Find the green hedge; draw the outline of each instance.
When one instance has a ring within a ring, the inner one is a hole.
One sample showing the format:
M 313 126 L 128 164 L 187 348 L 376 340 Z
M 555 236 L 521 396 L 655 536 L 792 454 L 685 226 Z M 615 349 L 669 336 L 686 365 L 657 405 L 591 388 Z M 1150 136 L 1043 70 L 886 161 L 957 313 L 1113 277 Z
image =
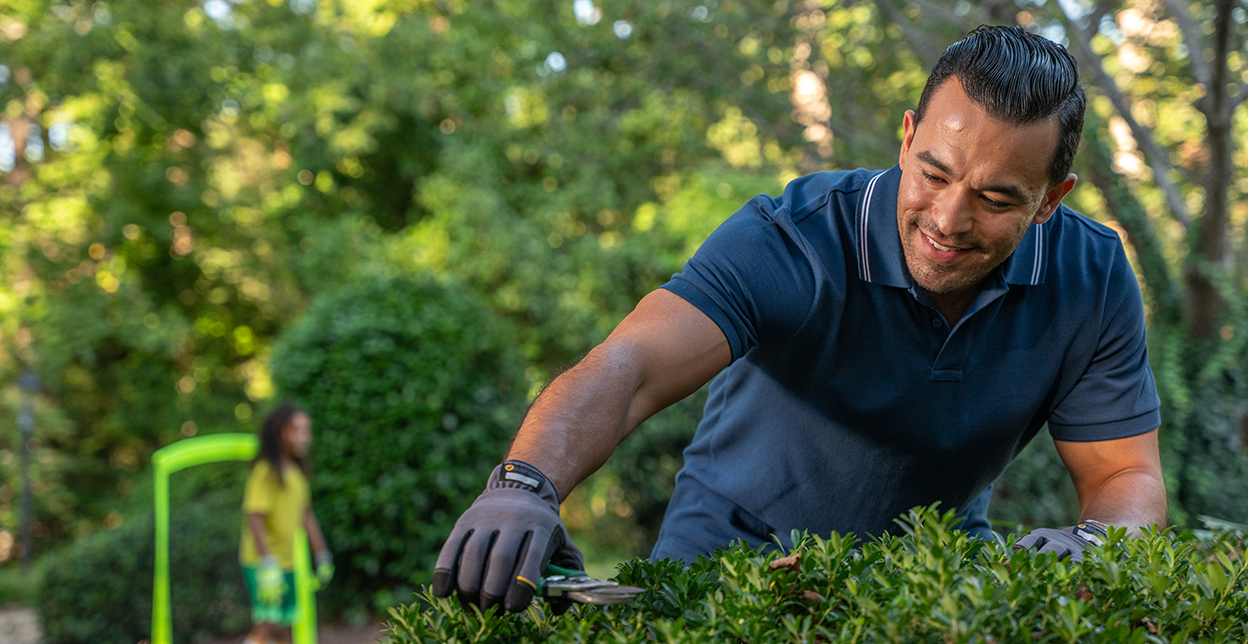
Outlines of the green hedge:
M 313 503 L 336 560 L 337 572 L 333 585 L 322 594 L 330 612 L 394 605 L 430 579 L 438 551 L 457 518 L 481 490 L 489 471 L 500 461 L 528 394 L 521 359 L 512 329 L 467 288 L 425 277 L 373 278 L 315 300 L 305 315 L 277 341 L 272 358 L 273 379 L 282 396 L 293 398 L 311 414 L 314 430 L 311 460 L 315 473 L 312 483 Z
M 100 531 L 48 555 L 40 562 L 44 571 L 36 604 L 45 630 L 44 644 L 133 644 L 150 636 L 154 561 L 154 538 L 151 476 L 149 472 L 130 500 L 134 507 L 123 513 L 123 523 L 115 529 Z M 171 475 L 170 564 L 174 637 L 177 642 L 197 642 L 226 633 L 239 633 L 247 628 L 250 619 L 247 595 L 238 561 L 241 515 L 242 484 L 247 471 L 244 463 L 201 465 Z
M 1012 538 L 1006 543 L 975 540 L 949 528 L 954 514 L 939 515 L 934 509 L 915 509 L 901 522 L 907 534 L 864 542 L 834 534 L 826 539 L 794 534 L 797 546 L 789 553 L 755 551 L 744 547 L 720 552 L 689 567 L 671 562 L 630 561 L 620 566 L 618 580 L 650 589 L 633 603 L 616 607 L 578 606 L 561 617 L 548 616 L 537 605 L 520 615 L 464 613 L 454 600 L 423 595 L 420 602 L 391 611 L 388 635 L 392 644 L 427 642 L 609 642 L 613 643 L 792 642 L 1241 642 L 1248 638 L 1248 565 L 1242 533 L 1164 533 L 1128 540 L 1123 530 L 1111 529 L 1110 541 L 1079 564 L 1012 548 Z

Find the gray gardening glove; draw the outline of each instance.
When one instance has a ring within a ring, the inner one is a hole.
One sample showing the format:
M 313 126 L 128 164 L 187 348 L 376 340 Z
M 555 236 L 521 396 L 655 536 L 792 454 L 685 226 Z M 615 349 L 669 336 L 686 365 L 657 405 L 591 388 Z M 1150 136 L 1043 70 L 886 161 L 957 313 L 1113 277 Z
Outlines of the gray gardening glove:
M 456 589 L 462 606 L 477 605 L 484 611 L 501 604 L 509 612 L 523 611 L 528 607 L 548 562 L 569 569 L 584 570 L 583 556 L 572 542 L 559 516 L 559 499 L 553 486 L 539 470 L 526 462 L 512 460 L 499 465 L 491 473 L 485 490 L 458 520 L 436 562 L 432 590 L 435 595 L 446 598 Z M 553 604 L 556 614 L 565 611 L 570 603 Z
M 1049 552 L 1057 552 L 1059 559 L 1069 558 L 1075 564 L 1082 561 L 1084 552 L 1094 546 L 1103 545 L 1107 534 L 1105 525 L 1097 521 L 1087 520 L 1065 529 L 1054 529 L 1044 528 L 1033 530 L 1022 537 L 1015 545 L 1015 549 L 1030 548 L 1040 553 Z

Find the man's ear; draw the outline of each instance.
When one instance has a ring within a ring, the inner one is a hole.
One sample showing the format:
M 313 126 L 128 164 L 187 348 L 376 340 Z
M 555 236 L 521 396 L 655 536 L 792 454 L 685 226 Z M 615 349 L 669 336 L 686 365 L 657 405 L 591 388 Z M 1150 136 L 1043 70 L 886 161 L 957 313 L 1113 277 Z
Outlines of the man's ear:
M 1063 181 L 1048 190 L 1033 220 L 1037 224 L 1042 224 L 1049 220 L 1060 204 L 1061 200 L 1068 194 L 1075 184 L 1077 179 L 1076 174 L 1069 174 Z
M 915 118 L 915 114 L 913 110 L 906 110 L 903 120 L 903 139 L 899 156 L 899 165 L 904 169 L 905 162 L 908 152 L 913 140 L 917 126 Z

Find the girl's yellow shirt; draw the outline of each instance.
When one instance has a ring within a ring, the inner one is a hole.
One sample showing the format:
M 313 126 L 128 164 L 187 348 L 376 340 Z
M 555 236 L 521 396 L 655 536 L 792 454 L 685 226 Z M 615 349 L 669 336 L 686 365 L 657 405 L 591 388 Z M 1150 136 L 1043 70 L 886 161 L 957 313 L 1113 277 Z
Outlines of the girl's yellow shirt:
M 310 502 L 308 482 L 298 466 L 286 467 L 283 473 L 283 480 L 280 484 L 269 463 L 262 460 L 256 462 L 247 480 L 242 507 L 244 518 L 240 548 L 240 563 L 245 566 L 256 566 L 260 560 L 254 539 L 246 523 L 246 514 L 261 514 L 265 516 L 265 536 L 268 548 L 283 569 L 289 571 L 293 569 L 293 548 L 296 531 Z

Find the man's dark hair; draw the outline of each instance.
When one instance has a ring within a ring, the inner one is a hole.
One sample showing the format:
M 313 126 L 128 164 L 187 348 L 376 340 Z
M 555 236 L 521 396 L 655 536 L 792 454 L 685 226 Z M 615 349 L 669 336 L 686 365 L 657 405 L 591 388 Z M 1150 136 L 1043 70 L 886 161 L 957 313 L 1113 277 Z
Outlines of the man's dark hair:
M 1056 116 L 1060 125 L 1058 145 L 1048 169 L 1050 187 L 1062 182 L 1070 170 L 1081 136 L 1086 99 L 1080 83 L 1077 63 L 1063 46 L 1018 27 L 981 26 L 945 51 L 933 69 L 924 87 L 916 113 L 916 125 L 922 120 L 931 97 L 946 80 L 956 77 L 968 97 L 996 120 L 1017 125 L 1024 125 Z

